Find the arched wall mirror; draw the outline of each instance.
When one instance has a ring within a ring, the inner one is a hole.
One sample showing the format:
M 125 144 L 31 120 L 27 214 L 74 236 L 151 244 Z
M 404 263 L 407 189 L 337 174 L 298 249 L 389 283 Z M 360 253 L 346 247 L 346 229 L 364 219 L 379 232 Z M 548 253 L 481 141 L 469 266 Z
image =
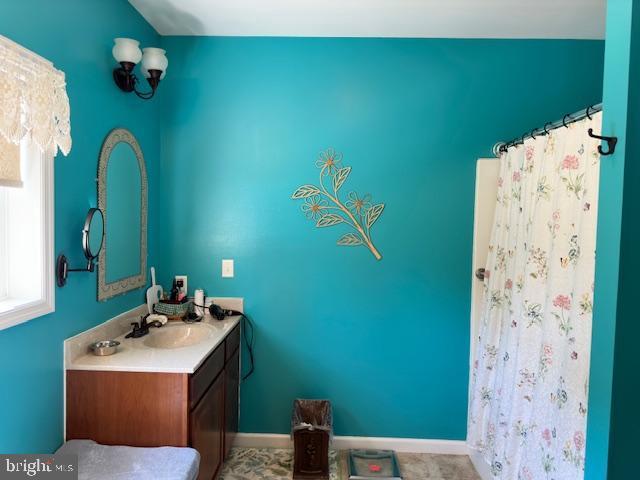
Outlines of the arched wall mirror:
M 104 216 L 104 245 L 99 254 L 98 267 L 98 300 L 105 300 L 112 297 L 146 285 L 147 245 L 147 178 L 144 158 L 138 142 L 130 131 L 119 128 L 110 132 L 104 142 L 100 153 L 98 169 L 98 205 Z

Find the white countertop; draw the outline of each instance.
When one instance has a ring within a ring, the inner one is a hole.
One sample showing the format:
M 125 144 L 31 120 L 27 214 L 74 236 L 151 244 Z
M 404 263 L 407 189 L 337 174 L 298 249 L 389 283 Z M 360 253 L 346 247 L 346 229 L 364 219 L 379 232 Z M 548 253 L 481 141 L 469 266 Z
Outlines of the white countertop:
M 150 327 L 150 334 L 140 338 L 124 338 L 124 334 L 115 338 L 120 344 L 116 353 L 109 356 L 95 356 L 90 351 L 69 360 L 66 365 L 66 370 L 116 371 L 180 373 L 194 373 L 211 352 L 217 347 L 240 321 L 240 316 L 229 317 L 223 321 L 217 321 L 207 314 L 202 322 L 194 324 L 200 330 L 206 330 L 206 338 L 197 344 L 175 348 L 158 348 L 146 345 L 152 343 L 157 336 L 178 325 L 183 325 L 183 322 L 171 322 L 166 326 L 160 328 Z

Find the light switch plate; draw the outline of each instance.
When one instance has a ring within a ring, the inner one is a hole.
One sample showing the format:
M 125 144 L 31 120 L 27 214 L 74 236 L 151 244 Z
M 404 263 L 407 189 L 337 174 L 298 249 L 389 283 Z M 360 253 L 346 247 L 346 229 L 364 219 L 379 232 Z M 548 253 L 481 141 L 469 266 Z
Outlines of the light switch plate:
M 222 262 L 222 277 L 225 278 L 233 278 L 234 276 L 234 260 L 232 259 L 223 259 Z

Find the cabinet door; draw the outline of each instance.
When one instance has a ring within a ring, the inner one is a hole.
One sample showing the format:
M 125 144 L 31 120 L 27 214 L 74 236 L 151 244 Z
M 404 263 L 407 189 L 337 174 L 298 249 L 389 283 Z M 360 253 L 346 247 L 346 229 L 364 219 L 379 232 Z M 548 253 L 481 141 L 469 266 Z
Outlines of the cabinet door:
M 224 455 L 226 459 L 233 444 L 235 436 L 238 431 L 239 409 L 239 394 L 240 372 L 240 350 L 238 347 L 235 352 L 229 359 L 225 368 L 225 424 Z
M 224 399 L 224 375 L 220 374 L 212 384 L 192 411 L 190 416 L 191 446 L 200 452 L 201 459 L 198 480 L 212 480 L 219 470 L 222 463 L 223 445 Z

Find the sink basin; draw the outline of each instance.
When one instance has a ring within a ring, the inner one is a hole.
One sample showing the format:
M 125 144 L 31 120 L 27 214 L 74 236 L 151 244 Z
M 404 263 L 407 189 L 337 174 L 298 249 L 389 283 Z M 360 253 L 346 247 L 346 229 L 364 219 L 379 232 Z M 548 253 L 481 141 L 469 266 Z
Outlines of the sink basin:
M 167 325 L 158 329 L 152 329 L 149 335 L 143 342 L 145 346 L 153 348 L 168 349 L 180 348 L 197 344 L 212 336 L 213 330 L 210 326 L 203 324 L 187 324 L 181 323 Z

